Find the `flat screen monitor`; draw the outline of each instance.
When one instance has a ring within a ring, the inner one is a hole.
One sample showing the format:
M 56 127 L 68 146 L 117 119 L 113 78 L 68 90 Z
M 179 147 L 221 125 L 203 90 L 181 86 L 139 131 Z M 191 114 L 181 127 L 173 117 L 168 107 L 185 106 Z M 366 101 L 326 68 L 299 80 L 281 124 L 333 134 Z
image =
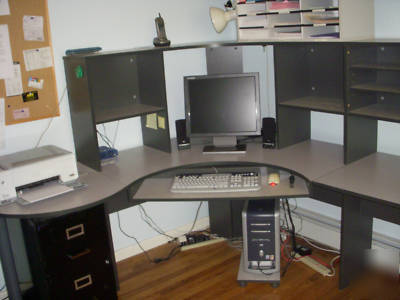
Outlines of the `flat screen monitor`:
M 237 145 L 236 140 L 236 136 L 260 135 L 261 131 L 260 103 L 259 94 L 259 78 L 258 73 L 242 73 L 240 74 L 206 75 L 204 76 L 188 76 L 184 78 L 185 106 L 187 131 L 189 136 L 194 137 L 199 137 L 210 136 L 214 138 L 214 146 L 204 148 L 206 152 L 210 151 L 219 153 L 245 151 L 245 145 Z

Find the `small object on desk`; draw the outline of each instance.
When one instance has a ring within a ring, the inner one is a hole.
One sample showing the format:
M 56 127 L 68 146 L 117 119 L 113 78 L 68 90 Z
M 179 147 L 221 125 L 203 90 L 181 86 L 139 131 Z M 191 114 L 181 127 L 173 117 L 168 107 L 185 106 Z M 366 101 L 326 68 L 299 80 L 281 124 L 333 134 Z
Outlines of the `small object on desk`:
M 293 188 L 294 187 L 295 177 L 294 175 L 290 175 L 289 179 L 290 187 L 291 188 Z
M 0 157 L 0 185 L 1 189 L 0 198 L 0 205 L 7 204 L 16 199 L 18 194 L 23 190 L 31 189 L 35 186 L 39 186 L 50 182 L 65 183 L 72 182 L 78 178 L 78 173 L 75 156 L 70 152 L 52 145 L 49 145 L 26 150 Z
M 190 139 L 187 134 L 186 125 L 186 119 L 180 119 L 175 121 L 176 128 L 177 144 L 178 150 L 190 149 Z
M 70 55 L 85 54 L 98 52 L 102 50 L 102 48 L 100 47 L 88 47 L 86 48 L 68 49 L 67 49 L 65 53 L 66 55 Z
M 170 40 L 168 40 L 166 34 L 164 21 L 159 12 L 159 16 L 155 18 L 155 22 L 157 33 L 157 37 L 154 38 L 153 41 L 154 46 L 158 47 L 162 47 L 169 46 L 170 44 Z
M 100 146 L 99 149 L 100 159 L 103 160 L 112 158 L 118 156 L 118 151 L 117 149 L 105 146 Z
M 278 172 L 273 172 L 268 175 L 268 184 L 273 187 L 277 186 L 280 182 L 280 176 Z
M 276 138 L 276 122 L 274 118 L 263 118 L 262 121 L 262 131 L 261 129 L 262 137 L 262 147 L 265 148 L 275 148 Z
M 102 166 L 109 164 L 114 163 L 118 160 L 118 154 L 119 154 L 117 149 L 105 146 L 100 146 L 99 149 L 99 151 L 101 163 Z

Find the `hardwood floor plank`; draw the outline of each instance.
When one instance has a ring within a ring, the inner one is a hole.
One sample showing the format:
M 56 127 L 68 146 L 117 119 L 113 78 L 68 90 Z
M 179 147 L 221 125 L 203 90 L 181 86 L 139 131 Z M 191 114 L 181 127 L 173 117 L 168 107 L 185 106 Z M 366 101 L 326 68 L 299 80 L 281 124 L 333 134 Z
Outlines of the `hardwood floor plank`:
M 391 299 L 396 300 L 400 299 L 400 286 L 398 282 L 383 291 L 368 289 L 363 281 L 343 290 L 338 290 L 338 277 L 325 277 L 300 262 L 292 262 L 286 274 L 282 279 L 279 288 L 274 288 L 266 283 L 248 283 L 246 287 L 240 287 L 236 281 L 240 258 L 240 251 L 231 247 L 225 242 L 179 253 L 169 260 L 158 264 L 150 263 L 143 254 L 138 255 L 118 263 L 118 271 L 120 283 L 119 299 L 127 300 L 134 299 L 253 299 L 289 300 L 314 299 Z M 152 250 L 148 253 L 153 257 L 165 257 L 174 245 L 169 244 Z M 326 262 L 330 261 L 334 255 L 314 249 L 313 255 Z M 281 264 L 282 268 L 287 264 L 282 260 Z M 336 275 L 340 269 L 336 265 Z

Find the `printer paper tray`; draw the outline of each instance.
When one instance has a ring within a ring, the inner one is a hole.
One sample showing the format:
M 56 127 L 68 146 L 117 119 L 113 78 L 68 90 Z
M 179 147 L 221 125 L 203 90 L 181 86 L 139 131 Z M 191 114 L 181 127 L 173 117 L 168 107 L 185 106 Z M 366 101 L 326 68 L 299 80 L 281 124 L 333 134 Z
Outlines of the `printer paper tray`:
M 59 195 L 69 192 L 74 190 L 74 188 L 55 181 L 49 182 L 44 184 L 37 187 L 27 189 L 22 191 L 18 193 L 18 201 L 21 205 L 25 205 L 33 203 L 42 200 Z

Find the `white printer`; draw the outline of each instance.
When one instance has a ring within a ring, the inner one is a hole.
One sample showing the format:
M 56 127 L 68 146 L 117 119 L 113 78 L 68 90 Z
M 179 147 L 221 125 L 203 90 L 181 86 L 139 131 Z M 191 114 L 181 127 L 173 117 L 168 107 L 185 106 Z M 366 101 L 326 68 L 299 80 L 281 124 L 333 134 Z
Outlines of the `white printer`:
M 49 186 L 53 184 L 51 189 L 43 194 L 43 189 L 38 193 L 42 195 L 38 199 L 39 200 L 47 198 L 70 190 L 63 188 L 54 188 L 60 184 L 69 182 L 78 178 L 78 174 L 76 162 L 73 153 L 52 145 L 48 145 L 11 154 L 0 157 L 0 204 L 4 204 L 15 200 L 18 194 L 22 194 L 24 189 L 32 190 L 36 186 L 47 184 Z

